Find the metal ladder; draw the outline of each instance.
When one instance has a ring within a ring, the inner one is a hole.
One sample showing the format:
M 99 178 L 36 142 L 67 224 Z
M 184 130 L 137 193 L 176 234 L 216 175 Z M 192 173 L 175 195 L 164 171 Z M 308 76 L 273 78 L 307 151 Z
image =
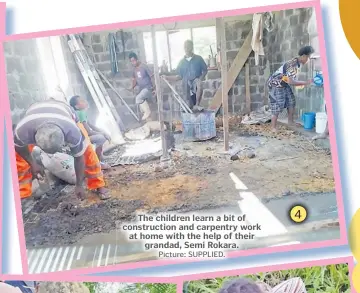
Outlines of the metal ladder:
M 125 129 L 124 125 L 114 105 L 109 96 L 99 75 L 82 42 L 82 41 L 72 34 L 67 37 L 69 37 L 68 44 L 70 50 L 74 57 L 76 63 L 83 77 L 89 91 L 101 115 L 105 115 L 107 119 L 107 126 L 115 143 L 123 143 L 124 141 L 121 131 Z

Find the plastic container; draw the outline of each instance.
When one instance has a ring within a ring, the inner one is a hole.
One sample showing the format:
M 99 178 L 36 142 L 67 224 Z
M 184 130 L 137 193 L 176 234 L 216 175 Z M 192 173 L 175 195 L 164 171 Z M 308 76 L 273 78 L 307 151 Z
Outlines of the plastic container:
M 183 138 L 187 141 L 201 141 L 208 140 L 212 138 L 216 137 L 216 129 L 215 116 L 215 112 L 206 110 L 198 113 L 182 113 Z
M 312 112 L 308 112 L 303 114 L 302 118 L 305 130 L 312 130 L 314 128 L 315 124 L 315 118 L 316 114 Z
M 314 84 L 317 86 L 322 86 L 323 84 L 323 77 L 321 73 L 317 73 L 313 79 Z
M 316 133 L 321 134 L 325 131 L 327 123 L 327 114 L 324 112 L 318 112 L 320 113 L 316 113 Z

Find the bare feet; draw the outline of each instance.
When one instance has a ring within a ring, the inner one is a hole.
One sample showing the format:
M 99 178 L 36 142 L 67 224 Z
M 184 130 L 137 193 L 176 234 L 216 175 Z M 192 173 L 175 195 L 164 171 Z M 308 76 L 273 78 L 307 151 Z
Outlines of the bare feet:
M 100 187 L 102 188 L 97 189 L 97 193 L 98 193 L 100 199 L 102 200 L 106 200 L 110 198 L 111 197 L 108 189 L 104 187 Z
M 276 134 L 278 131 L 276 128 L 273 128 L 271 129 L 272 133 Z
M 109 170 L 111 167 L 109 164 L 101 162 L 101 169 L 104 170 Z
M 288 126 L 291 126 L 289 127 L 294 126 L 297 124 L 293 121 L 288 121 Z

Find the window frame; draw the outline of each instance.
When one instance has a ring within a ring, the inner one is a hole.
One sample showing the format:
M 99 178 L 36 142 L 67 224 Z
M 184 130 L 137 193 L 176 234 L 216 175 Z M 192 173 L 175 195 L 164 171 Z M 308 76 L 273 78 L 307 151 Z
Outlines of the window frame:
M 216 26 L 214 25 L 208 25 L 210 26 L 198 27 L 193 27 L 189 28 L 179 29 L 162 30 L 156 31 L 156 34 L 165 32 L 166 36 L 166 45 L 167 52 L 166 56 L 168 64 L 169 71 L 172 72 L 176 70 L 177 65 L 172 64 L 171 55 L 172 54 L 170 36 L 172 31 L 184 31 L 188 30 L 190 35 L 190 39 L 194 42 L 194 30 L 204 28 L 213 28 L 214 32 L 215 40 L 216 41 L 208 46 L 212 45 L 213 51 L 216 55 L 217 47 L 217 37 Z M 152 39 L 151 34 L 150 32 L 144 32 L 142 37 L 144 41 L 144 34 L 148 34 L 146 38 Z M 147 63 L 149 63 L 149 61 L 147 57 L 149 56 L 146 51 L 148 50 L 147 46 L 145 46 L 145 58 Z M 205 59 L 207 59 L 207 55 L 206 57 L 202 56 Z M 150 64 L 154 62 L 152 61 L 151 60 Z M 152 47 L 151 50 L 152 52 Z

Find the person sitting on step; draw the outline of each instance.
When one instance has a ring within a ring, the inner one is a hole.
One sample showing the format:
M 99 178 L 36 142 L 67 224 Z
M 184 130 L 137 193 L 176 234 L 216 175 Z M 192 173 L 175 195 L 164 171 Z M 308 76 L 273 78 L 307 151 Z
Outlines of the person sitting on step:
M 76 111 L 79 120 L 82 124 L 88 133 L 91 144 L 95 145 L 96 147 L 95 151 L 100 161 L 102 170 L 110 169 L 109 165 L 103 162 L 103 146 L 106 141 L 111 141 L 111 137 L 106 133 L 91 123 L 88 119 L 88 115 L 87 111 L 88 107 L 88 102 L 83 98 L 77 95 L 71 98 L 69 102 L 70 106 Z

